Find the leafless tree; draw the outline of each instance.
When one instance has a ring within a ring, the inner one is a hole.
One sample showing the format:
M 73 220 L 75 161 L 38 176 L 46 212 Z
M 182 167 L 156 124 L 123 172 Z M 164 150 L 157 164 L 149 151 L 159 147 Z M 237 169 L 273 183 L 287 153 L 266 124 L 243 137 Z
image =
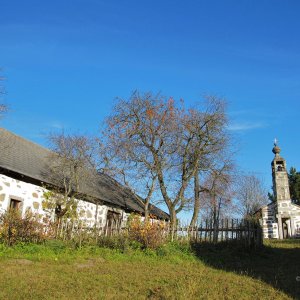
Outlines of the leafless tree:
M 251 217 L 261 206 L 267 204 L 268 200 L 268 194 L 263 182 L 259 177 L 249 174 L 251 175 L 240 175 L 238 179 L 238 185 L 236 189 L 236 197 L 238 201 L 240 214 L 244 217 L 247 218 Z
M 48 157 L 49 163 L 47 172 L 45 175 L 50 185 L 45 187 L 47 187 L 49 191 L 44 194 L 45 199 L 43 206 L 45 210 L 55 211 L 56 215 L 59 219 L 64 216 L 72 217 L 76 217 L 77 200 L 80 196 L 83 189 L 87 187 L 87 183 L 90 187 L 94 182 L 96 173 L 94 155 L 94 145 L 92 140 L 82 135 L 67 135 L 63 133 L 58 134 L 53 134 L 49 136 L 52 152 L 50 152 Z
M 100 140 L 101 171 L 113 177 L 131 191 L 134 198 L 144 209 L 145 217 L 145 221 L 149 219 L 150 203 L 153 195 L 157 190 L 158 186 L 157 181 L 157 175 L 154 168 L 151 154 L 140 139 L 139 134 L 143 135 L 140 125 L 140 117 L 144 122 L 148 122 L 151 114 L 149 103 L 145 102 L 145 108 L 143 101 L 137 98 L 133 99 L 137 94 L 132 95 L 132 103 L 119 99 L 118 104 L 116 105 L 112 114 L 106 121 L 106 125 Z
M 214 132 L 222 133 L 219 128 L 224 126 L 226 119 L 224 111 L 225 106 L 223 101 L 214 97 L 209 97 L 204 108 L 185 109 L 183 100 L 178 104 L 172 99 L 150 93 L 140 94 L 136 90 L 128 100 L 119 99 L 108 122 L 105 134 L 117 144 L 118 151 L 123 152 L 124 156 L 132 161 L 132 167 L 140 165 L 153 180 L 157 180 L 159 189 L 165 203 L 168 207 L 172 226 L 176 225 L 176 216 L 187 204 L 189 200 L 185 193 L 191 181 L 199 169 L 199 165 L 201 161 L 217 141 L 212 137 Z
M 230 136 L 226 129 L 227 119 L 224 107 L 224 102 L 217 102 L 217 106 L 213 105 L 206 113 L 206 117 L 208 121 L 200 137 L 202 139 L 203 143 L 201 150 L 201 154 L 193 180 L 194 190 L 194 196 L 192 201 L 193 205 L 193 215 L 189 226 L 194 226 L 197 221 L 199 214 L 201 203 L 201 195 L 208 189 L 202 183 L 209 173 L 210 175 L 216 172 L 216 170 L 222 170 L 222 174 L 229 166 L 233 166 L 232 159 L 234 155 L 233 151 L 231 151 Z M 225 164 L 223 157 L 228 158 Z M 214 98 L 208 100 L 215 102 Z M 198 124 L 202 124 L 200 120 Z M 201 132 L 201 128 L 197 131 Z M 222 165 L 220 167 L 220 160 Z
M 226 218 L 227 214 L 232 215 L 232 211 L 234 207 L 233 198 L 234 200 L 234 178 L 233 174 L 235 169 L 234 164 L 229 159 L 220 162 L 214 167 L 216 168 L 210 170 L 208 175 L 205 180 L 204 184 L 202 188 L 203 192 L 203 207 L 204 209 L 202 213 L 206 212 L 206 218 L 212 220 L 213 224 L 214 232 L 213 237 L 216 242 L 217 236 L 217 231 L 220 218 Z
M 104 133 L 100 145 L 100 158 L 102 158 L 100 165 L 100 171 L 112 177 L 132 192 L 131 194 L 135 201 L 137 202 L 143 207 L 145 216 L 145 221 L 149 220 L 150 204 L 151 199 L 157 188 L 157 176 L 152 171 L 146 167 L 139 157 L 133 145 L 123 143 L 122 139 L 119 139 L 115 136 L 108 136 Z
M 214 219 L 219 219 L 220 215 L 225 216 L 226 212 L 227 205 L 232 201 L 235 193 L 234 190 L 235 177 L 234 179 L 235 166 L 231 160 L 227 159 L 215 165 L 215 168 L 210 170 L 207 175 L 204 182 L 202 188 L 205 200 L 203 204 L 207 207 L 208 217 L 212 217 Z M 232 210 L 232 207 L 228 208 Z M 220 210 L 223 209 L 223 212 Z

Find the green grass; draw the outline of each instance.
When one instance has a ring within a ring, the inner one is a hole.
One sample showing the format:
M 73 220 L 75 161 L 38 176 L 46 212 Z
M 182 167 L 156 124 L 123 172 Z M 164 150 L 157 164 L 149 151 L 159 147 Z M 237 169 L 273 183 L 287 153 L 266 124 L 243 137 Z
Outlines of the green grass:
M 127 248 L 122 251 L 94 246 L 85 246 L 81 249 L 77 249 L 59 242 L 53 241 L 45 245 L 20 245 L 10 248 L 0 245 L 0 299 L 300 299 L 300 283 L 295 280 L 296 275 L 300 276 L 300 241 L 268 242 L 262 250 L 253 252 L 227 245 L 221 245 L 214 247 L 207 245 L 194 245 L 192 250 L 186 245 L 170 244 L 155 251 L 148 250 L 144 251 Z

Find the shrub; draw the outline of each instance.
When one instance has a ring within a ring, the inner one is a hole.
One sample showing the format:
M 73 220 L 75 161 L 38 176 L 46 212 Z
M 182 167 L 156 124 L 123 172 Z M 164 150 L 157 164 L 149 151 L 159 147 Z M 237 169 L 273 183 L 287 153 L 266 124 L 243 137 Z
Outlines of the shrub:
M 167 237 L 168 235 L 165 229 L 165 224 L 157 220 L 153 222 L 149 221 L 142 221 L 139 215 L 133 215 L 129 220 L 128 229 L 129 239 L 136 242 L 140 243 L 144 249 L 150 248 L 151 249 L 155 249 L 166 243 Z
M 23 218 L 17 210 L 11 209 L 0 216 L 0 241 L 5 244 L 9 246 L 13 245 L 20 242 L 24 242 L 28 243 L 30 242 L 35 243 L 39 243 L 45 241 L 46 235 L 44 225 L 39 222 L 36 216 L 29 212 L 27 212 Z

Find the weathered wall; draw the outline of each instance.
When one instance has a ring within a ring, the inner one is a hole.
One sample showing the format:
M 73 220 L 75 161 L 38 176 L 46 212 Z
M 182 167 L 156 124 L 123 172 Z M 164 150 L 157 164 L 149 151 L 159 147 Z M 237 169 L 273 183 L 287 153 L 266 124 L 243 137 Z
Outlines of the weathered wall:
M 280 200 L 282 201 L 278 201 L 278 213 L 281 217 L 282 219 L 287 218 L 289 218 L 291 223 L 291 228 L 290 228 L 292 237 L 293 235 L 294 237 L 297 233 L 300 234 L 300 208 L 299 206 L 292 203 L 291 200 L 286 200 L 284 201 Z
M 26 210 L 31 210 L 33 213 L 38 215 L 41 221 L 46 221 L 46 217 L 50 213 L 43 210 L 42 205 L 44 192 L 47 190 L 39 186 L 28 183 L 11 178 L 5 175 L 0 175 L 0 213 L 5 212 L 9 207 L 11 199 L 14 199 L 22 201 L 21 208 L 23 214 L 25 214 Z M 80 220 L 84 221 L 86 226 L 94 226 L 96 221 L 97 227 L 103 227 L 106 223 L 108 210 L 120 213 L 122 217 L 122 225 L 125 225 L 128 215 L 121 209 L 114 208 L 104 205 L 98 205 L 98 209 L 96 204 L 80 200 L 78 202 L 78 215 Z M 55 216 L 52 213 L 52 218 Z
M 269 205 L 262 208 L 262 220 L 263 234 L 264 238 L 274 238 L 279 239 L 279 226 L 278 217 L 280 216 L 282 220 L 287 218 L 289 234 L 292 237 L 300 237 L 300 207 L 292 203 L 291 200 L 280 200 L 277 204 L 273 203 Z
M 287 173 L 286 171 L 276 171 L 275 176 L 275 181 L 276 193 L 276 197 L 277 201 L 290 199 L 289 184 Z
M 276 218 L 276 204 L 274 203 L 271 204 L 263 207 L 262 210 L 262 219 L 263 237 L 266 238 L 278 238 L 278 226 Z

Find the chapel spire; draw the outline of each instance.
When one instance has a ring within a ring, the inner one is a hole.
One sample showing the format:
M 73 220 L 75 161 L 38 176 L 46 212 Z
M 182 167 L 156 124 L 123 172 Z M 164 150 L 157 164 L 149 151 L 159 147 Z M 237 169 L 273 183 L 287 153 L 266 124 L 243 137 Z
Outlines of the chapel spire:
M 280 155 L 281 150 L 279 146 L 278 145 L 278 141 L 275 137 L 274 142 L 274 146 L 272 150 L 272 151 L 275 155 L 275 157 L 279 157 Z

